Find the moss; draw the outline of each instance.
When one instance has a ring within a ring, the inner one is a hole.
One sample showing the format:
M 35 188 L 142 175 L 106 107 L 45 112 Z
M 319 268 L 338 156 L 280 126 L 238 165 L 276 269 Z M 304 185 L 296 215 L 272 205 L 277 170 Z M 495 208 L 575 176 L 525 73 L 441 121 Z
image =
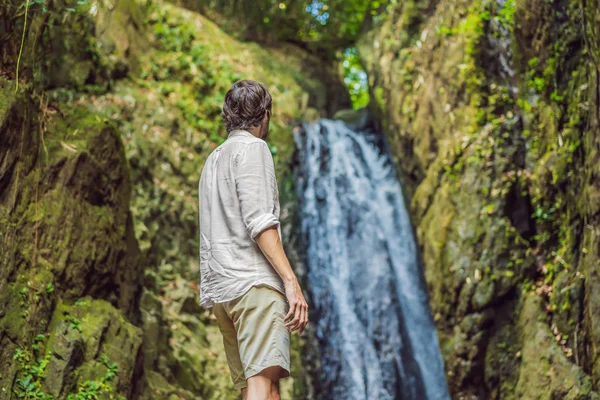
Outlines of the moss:
M 3 293 L 2 297 L 7 298 L 2 300 L 2 304 L 4 305 L 3 316 L 0 320 L 0 329 L 14 341 L 17 341 L 25 331 L 28 323 L 27 318 L 30 307 L 29 300 L 29 289 L 27 285 L 27 277 L 21 274 L 16 281 L 7 285 L 7 290 Z M 7 300 L 12 298 L 12 302 Z
M 15 100 L 16 95 L 12 86 L 9 81 L 0 78 L 0 127 L 3 126 L 7 118 Z
M 128 396 L 130 388 L 123 384 L 132 378 L 139 354 L 137 349 L 142 345 L 142 330 L 128 322 L 120 312 L 107 302 L 86 297 L 72 304 L 67 304 L 61 301 L 57 305 L 48 329 L 49 337 L 45 346 L 45 352 L 52 355 L 48 367 L 48 375 L 42 384 L 45 391 L 56 396 L 60 393 L 76 393 L 82 390 L 91 390 L 90 382 L 98 382 L 94 385 L 101 392 L 112 392 Z M 116 373 L 117 379 L 111 377 Z
M 87 145 L 92 133 L 100 131 L 108 127 L 114 129 L 114 124 L 103 116 L 98 114 L 89 112 L 88 108 L 78 105 L 73 106 L 66 104 L 61 111 L 65 114 L 64 118 L 58 118 L 52 119 L 44 140 L 45 147 L 40 151 L 41 155 L 48 157 L 44 161 L 49 164 L 55 163 L 62 158 L 71 156 L 82 150 L 87 150 Z
M 579 335 L 581 338 L 580 325 L 580 315 L 583 313 L 582 304 L 584 292 L 584 278 L 579 274 L 570 273 L 568 270 L 562 270 L 557 276 L 554 282 L 552 293 L 550 297 L 550 307 L 553 312 L 553 322 L 560 334 L 567 336 L 564 345 L 572 349 L 575 345 L 581 345 L 581 341 L 577 342 L 575 338 Z M 573 357 L 573 352 L 571 349 L 571 357 Z M 575 353 L 579 350 L 575 348 Z
M 518 398 L 530 398 L 551 399 L 555 398 L 572 399 L 596 399 L 600 396 L 592 391 L 592 382 L 579 367 L 569 362 L 551 334 L 542 308 L 541 299 L 537 296 L 530 294 L 524 300 L 523 309 L 519 322 L 522 328 L 522 366 L 520 370 L 520 374 L 515 392 Z
M 156 397 L 171 400 L 177 400 L 182 399 L 191 400 L 197 397 L 193 393 L 170 384 L 164 376 L 157 372 L 153 371 L 148 371 L 148 385 L 146 386 L 142 397 L 145 398 L 151 399 Z

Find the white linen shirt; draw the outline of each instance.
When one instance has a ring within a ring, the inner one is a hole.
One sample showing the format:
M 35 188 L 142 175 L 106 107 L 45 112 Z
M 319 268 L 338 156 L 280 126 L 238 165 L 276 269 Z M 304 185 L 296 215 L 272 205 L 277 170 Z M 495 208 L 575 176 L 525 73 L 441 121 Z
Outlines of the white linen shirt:
M 253 286 L 262 283 L 269 285 L 285 295 L 285 291 L 282 279 L 263 254 L 255 239 L 260 232 L 275 225 L 281 238 L 279 196 L 272 155 L 265 141 L 242 129 L 236 129 L 229 132 L 227 139 L 210 153 L 204 165 L 199 182 L 199 228 L 200 283 L 199 304 L 207 309 L 214 304 L 231 300 L 243 294 Z

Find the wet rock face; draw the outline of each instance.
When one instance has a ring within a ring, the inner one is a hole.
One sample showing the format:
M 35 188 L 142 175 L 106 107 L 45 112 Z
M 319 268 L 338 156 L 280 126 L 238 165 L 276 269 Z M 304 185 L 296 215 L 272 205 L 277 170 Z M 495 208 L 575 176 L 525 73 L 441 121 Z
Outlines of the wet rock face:
M 53 284 L 55 292 L 67 299 L 74 299 L 88 294 L 111 301 L 133 318 L 136 312 L 136 301 L 140 288 L 138 277 L 141 273 L 136 256 L 136 248 L 133 242 L 129 209 L 130 190 L 129 173 L 123 147 L 115 127 L 106 120 L 83 111 L 68 121 L 56 119 L 42 138 L 39 131 L 24 120 L 21 110 L 31 107 L 25 100 L 17 98 L 6 111 L 7 116 L 3 130 L 6 147 L 0 175 L 4 189 L 2 193 L 2 214 L 10 228 L 3 232 L 2 285 L 6 285 L 15 277 L 35 266 L 50 270 L 57 278 Z
M 109 2 L 100 1 L 92 3 L 81 3 L 76 11 L 66 11 L 73 5 L 66 5 L 59 1 L 52 5 L 55 9 L 32 20 L 33 32 L 41 32 L 41 26 L 46 25 L 45 34 L 39 34 L 34 38 L 39 40 L 38 46 L 53 49 L 33 61 L 25 57 L 25 63 L 33 63 L 36 70 L 33 77 L 37 84 L 46 88 L 78 88 L 85 84 L 92 84 L 100 86 L 110 86 L 116 80 L 124 78 L 129 72 L 138 72 L 138 56 L 148 48 L 149 44 L 144 27 L 144 22 L 146 7 L 142 7 L 143 2 L 120 0 Z
M 369 77 L 372 109 L 388 138 L 408 196 L 423 260 L 432 309 L 436 318 L 449 385 L 455 398 L 597 398 L 600 382 L 599 276 L 600 220 L 598 195 L 600 186 L 598 68 L 598 2 L 559 1 L 552 4 L 540 1 L 440 1 L 406 2 L 390 7 L 386 18 L 360 39 L 358 46 Z M 558 370 L 565 380 L 547 378 Z
M 142 341 L 142 329 L 130 324 L 119 311 L 103 300 L 94 300 L 88 297 L 73 306 L 69 306 L 59 303 L 56 308 L 49 327 L 51 334 L 45 349 L 55 355 L 50 358 L 47 375 L 42 385 L 46 392 L 58 398 L 69 391 L 76 391 L 78 386 L 87 380 L 94 380 L 107 370 L 115 373 L 114 379 L 107 379 L 103 381 L 113 387 L 117 393 L 127 393 L 131 399 L 135 382 L 139 377 L 142 357 L 140 353 Z M 80 320 L 82 325 L 81 333 L 72 323 L 73 319 Z M 70 372 L 76 369 L 80 372 L 74 380 Z
M 73 103 L 73 90 L 84 84 L 106 86 L 136 65 L 128 57 L 134 53 L 135 21 L 139 21 L 141 9 L 132 2 L 97 3 L 95 11 L 59 12 L 65 4 L 59 1 L 45 14 L 32 4 L 28 33 L 21 62 L 20 88 L 15 92 L 15 81 L 0 78 L 0 327 L 0 372 L 2 379 L 1 399 L 28 396 L 62 399 L 84 392 L 88 395 L 138 398 L 143 375 L 142 334 L 139 299 L 142 288 L 142 268 L 129 205 L 131 194 L 130 172 L 119 130 L 114 120 Z M 14 71 L 16 35 L 4 37 L 7 51 L 2 54 L 2 66 Z M 2 29 L 17 30 L 9 24 L 21 20 L 9 14 L 18 8 L 8 5 L 0 10 L 5 24 Z M 58 89 L 59 95 L 51 100 L 47 89 Z M 62 102 L 60 93 L 71 99 Z M 49 47 L 53 51 L 40 57 Z
M 129 170 L 117 128 L 105 119 L 77 107 L 60 110 L 69 116 L 44 115 L 32 100 L 33 94 L 27 88 L 14 94 L 14 86 L 3 80 L 0 85 L 6 100 L 1 109 L 2 154 L 0 164 L 0 219 L 2 223 L 0 247 L 0 343 L 0 363 L 5 382 L 16 382 L 0 396 L 27 392 L 27 381 L 33 385 L 44 384 L 42 391 L 59 399 L 78 391 L 85 380 L 95 381 L 126 397 L 133 395 L 135 377 L 141 374 L 141 329 L 133 325 L 139 318 L 139 298 L 142 272 L 129 209 L 130 190 Z M 47 124 L 42 131 L 37 122 L 43 119 Z

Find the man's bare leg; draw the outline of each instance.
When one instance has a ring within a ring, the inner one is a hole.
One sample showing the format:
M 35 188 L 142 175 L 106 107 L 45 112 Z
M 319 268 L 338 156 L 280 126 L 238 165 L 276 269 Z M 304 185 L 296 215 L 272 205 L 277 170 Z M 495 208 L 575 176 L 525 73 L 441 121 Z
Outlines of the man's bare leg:
M 271 399 L 274 400 L 280 400 L 280 391 L 279 380 L 272 382 L 271 387 Z M 247 387 L 242 389 L 242 399 L 244 400 L 248 400 L 248 389 Z
M 279 381 L 280 380 L 275 380 L 277 381 L 273 381 L 271 387 L 271 399 L 274 400 L 280 400 Z
M 269 367 L 263 370 L 259 373 L 247 379 L 248 386 L 247 388 L 247 394 L 245 399 L 250 400 L 280 400 L 279 391 L 279 378 L 281 374 L 281 367 L 277 366 Z M 242 395 L 244 394 L 244 390 L 242 390 Z

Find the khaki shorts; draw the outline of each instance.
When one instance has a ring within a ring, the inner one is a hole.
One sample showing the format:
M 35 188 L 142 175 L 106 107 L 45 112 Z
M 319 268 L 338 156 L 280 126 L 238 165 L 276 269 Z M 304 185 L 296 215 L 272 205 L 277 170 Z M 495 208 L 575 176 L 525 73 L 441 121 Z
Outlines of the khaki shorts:
M 224 346 L 234 388 L 242 389 L 248 386 L 246 380 L 269 366 L 281 366 L 283 370 L 280 379 L 290 376 L 290 330 L 284 325 L 284 318 L 289 309 L 289 305 L 284 295 L 277 290 L 264 284 L 260 284 L 250 288 L 246 293 L 239 297 L 226 302 L 214 304 L 212 308 L 217 320 L 223 339 Z

